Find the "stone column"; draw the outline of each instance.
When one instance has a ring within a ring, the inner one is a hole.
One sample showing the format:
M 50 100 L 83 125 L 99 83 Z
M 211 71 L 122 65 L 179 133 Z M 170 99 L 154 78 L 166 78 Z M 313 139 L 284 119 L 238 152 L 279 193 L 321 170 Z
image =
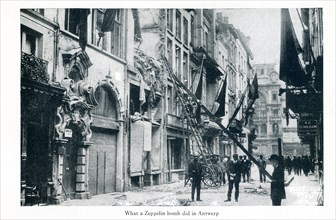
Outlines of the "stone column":
M 124 155 L 123 155 L 125 146 L 123 142 L 124 126 L 124 122 L 123 120 L 119 120 L 120 126 L 119 131 L 117 135 L 117 140 L 116 159 L 116 182 L 116 191 L 123 191 L 124 185 L 123 166 L 123 161 Z
M 92 197 L 88 190 L 88 177 L 87 156 L 87 151 L 89 146 L 91 146 L 92 142 L 82 141 L 78 147 L 77 154 L 76 175 L 76 189 L 75 198 L 78 199 L 89 199 Z
M 52 203 L 56 204 L 60 204 L 65 201 L 64 200 L 61 194 L 62 194 L 62 187 L 61 183 L 63 182 L 63 161 L 64 155 L 66 151 L 66 147 L 65 146 L 68 141 L 67 139 L 55 139 L 54 141 L 55 149 L 56 161 L 56 165 L 53 172 L 55 175 L 53 179 L 54 185 L 54 189 L 52 193 Z

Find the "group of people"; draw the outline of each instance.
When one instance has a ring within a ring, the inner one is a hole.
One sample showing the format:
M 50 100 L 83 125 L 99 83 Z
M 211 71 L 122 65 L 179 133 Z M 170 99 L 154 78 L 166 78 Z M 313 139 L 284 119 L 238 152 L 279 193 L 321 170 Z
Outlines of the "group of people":
M 295 175 L 300 175 L 305 174 L 303 175 L 308 176 L 309 172 L 315 173 L 314 172 L 314 165 L 315 165 L 313 160 L 310 156 L 306 155 L 302 156 L 289 156 L 285 157 L 284 164 L 285 168 L 290 176 L 293 170 Z
M 239 196 L 239 185 L 242 178 L 244 182 L 250 182 L 251 168 L 252 163 L 246 156 L 246 155 L 239 157 L 238 154 L 233 154 L 232 161 L 230 157 L 225 158 L 220 163 L 224 172 L 223 178 L 223 182 L 225 185 L 226 181 L 225 175 L 227 177 L 228 187 L 227 197 L 223 202 L 230 202 L 232 197 L 233 188 L 235 188 L 234 198 L 236 203 L 238 202 Z M 272 164 L 274 168 L 271 181 L 270 179 L 271 187 L 271 193 L 272 205 L 278 206 L 281 205 L 281 200 L 286 198 L 284 186 L 284 173 L 283 158 L 274 154 L 268 159 Z M 192 182 L 191 198 L 194 202 L 194 196 L 196 191 L 196 201 L 202 201 L 200 197 L 202 176 L 204 169 L 202 164 L 198 157 L 194 157 L 189 166 L 188 172 Z M 260 182 L 266 181 L 266 177 L 264 171 L 266 167 L 266 160 L 264 160 L 263 156 L 259 156 L 258 165 L 260 177 Z

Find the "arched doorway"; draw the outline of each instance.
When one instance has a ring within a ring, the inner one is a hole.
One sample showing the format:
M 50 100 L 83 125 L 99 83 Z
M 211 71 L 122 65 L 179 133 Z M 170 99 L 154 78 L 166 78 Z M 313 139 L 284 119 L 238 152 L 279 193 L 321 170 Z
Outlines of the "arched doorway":
M 92 113 L 93 121 L 91 128 L 93 132 L 91 140 L 93 143 L 89 150 L 89 178 L 88 182 L 89 186 L 89 192 L 93 195 L 102 194 L 116 191 L 116 176 L 117 168 L 116 170 L 117 142 L 119 127 L 118 117 L 119 111 L 119 106 L 117 96 L 111 85 L 108 83 L 103 83 L 95 89 L 95 97 L 98 105 Z

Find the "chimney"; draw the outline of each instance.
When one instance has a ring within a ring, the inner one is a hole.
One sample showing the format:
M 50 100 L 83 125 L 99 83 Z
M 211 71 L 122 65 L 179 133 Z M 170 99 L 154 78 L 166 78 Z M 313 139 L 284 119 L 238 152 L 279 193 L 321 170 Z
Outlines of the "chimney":
M 249 46 L 251 38 L 250 36 L 245 36 L 245 38 L 247 46 Z
M 218 21 L 219 20 L 221 22 L 223 22 L 223 18 L 222 13 L 218 12 L 216 15 Z
M 229 17 L 224 17 L 223 19 L 223 23 L 228 24 L 229 24 Z

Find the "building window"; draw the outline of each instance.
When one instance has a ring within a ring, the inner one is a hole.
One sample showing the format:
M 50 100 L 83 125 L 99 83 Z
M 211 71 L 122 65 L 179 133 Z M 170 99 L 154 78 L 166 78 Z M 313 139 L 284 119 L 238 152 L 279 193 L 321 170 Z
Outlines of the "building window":
M 255 135 L 258 135 L 259 133 L 259 126 L 257 125 L 255 125 Z
M 121 34 L 122 36 L 121 29 L 121 10 L 117 10 L 117 12 L 115 16 L 115 20 L 113 24 L 113 30 L 111 33 L 111 53 L 119 57 L 121 57 Z
M 186 45 L 188 45 L 188 32 L 189 34 L 188 27 L 188 20 L 185 18 L 183 18 L 183 43 Z
M 41 9 L 37 8 L 35 9 L 31 9 L 41 14 L 42 15 L 44 15 L 44 9 Z
M 261 134 L 265 135 L 266 133 L 267 135 L 267 128 L 266 124 L 262 124 L 261 127 Z
M 176 37 L 179 39 L 181 39 L 181 26 L 182 28 L 181 21 L 181 14 L 177 9 L 176 12 Z
M 172 32 L 173 30 L 173 9 L 167 9 L 167 26 L 168 30 Z
M 36 57 L 37 49 L 37 38 L 35 36 L 28 34 L 25 33 L 25 38 L 24 47 L 21 48 L 23 48 L 23 52 L 27 53 L 28 54 L 35 55 Z
M 203 44 L 207 52 L 209 52 L 209 30 L 207 26 L 205 24 L 204 26 L 204 40 Z
M 167 39 L 167 48 L 168 60 L 171 65 L 172 65 L 172 41 L 169 39 Z
M 191 44 L 194 45 L 195 35 L 195 24 L 194 17 L 195 16 L 191 15 Z
M 224 70 L 225 68 L 225 58 L 223 54 L 221 60 L 222 58 L 222 66 Z
M 22 26 L 21 29 L 21 51 L 26 53 L 29 54 L 33 55 L 37 57 L 41 57 L 42 55 L 42 34 L 36 32 L 27 28 Z
M 276 94 L 278 93 L 273 91 L 272 94 L 272 102 L 277 102 L 277 97 L 278 95 Z
M 185 51 L 183 54 L 183 82 L 187 87 L 188 85 L 188 55 Z
M 169 114 L 173 114 L 174 102 L 174 96 L 173 91 L 171 86 L 168 86 L 168 92 L 167 90 L 168 95 L 167 96 L 168 108 L 168 112 Z
M 279 113 L 278 109 L 276 108 L 277 109 L 272 109 L 272 116 L 274 117 L 278 117 Z
M 234 46 L 233 51 L 233 62 L 236 67 L 237 57 L 237 48 L 238 47 Z
M 171 153 L 172 169 L 179 169 L 183 168 L 183 163 L 182 165 L 183 158 L 182 160 L 183 139 L 178 138 L 174 140 L 171 140 Z
M 101 31 L 101 28 L 103 21 L 105 10 L 106 9 L 96 9 L 92 11 L 92 37 L 91 43 L 96 46 L 100 47 L 104 50 L 107 50 L 107 38 L 105 32 L 104 35 Z
M 117 115 L 116 108 L 113 106 L 116 106 L 116 102 L 112 95 L 106 89 L 102 87 L 98 87 L 95 92 L 95 97 L 97 101 L 99 104 L 94 110 L 94 114 L 110 118 L 115 120 L 117 119 Z
M 175 52 L 175 65 L 176 69 L 175 70 L 178 76 L 182 75 L 181 74 L 181 48 L 177 46 L 176 45 Z
M 261 110 L 260 113 L 260 117 L 263 118 L 267 118 L 267 111 L 263 110 Z
M 168 87 L 168 92 L 167 90 L 168 96 L 167 94 L 168 110 L 168 114 L 174 115 L 178 116 L 179 115 L 178 108 L 179 104 L 178 101 L 179 101 L 176 93 L 174 92 L 173 87 L 169 86 Z
M 264 69 L 260 69 L 260 75 L 264 75 Z
M 65 12 L 65 30 L 66 30 L 78 36 L 79 32 L 80 13 L 80 9 L 66 9 Z

